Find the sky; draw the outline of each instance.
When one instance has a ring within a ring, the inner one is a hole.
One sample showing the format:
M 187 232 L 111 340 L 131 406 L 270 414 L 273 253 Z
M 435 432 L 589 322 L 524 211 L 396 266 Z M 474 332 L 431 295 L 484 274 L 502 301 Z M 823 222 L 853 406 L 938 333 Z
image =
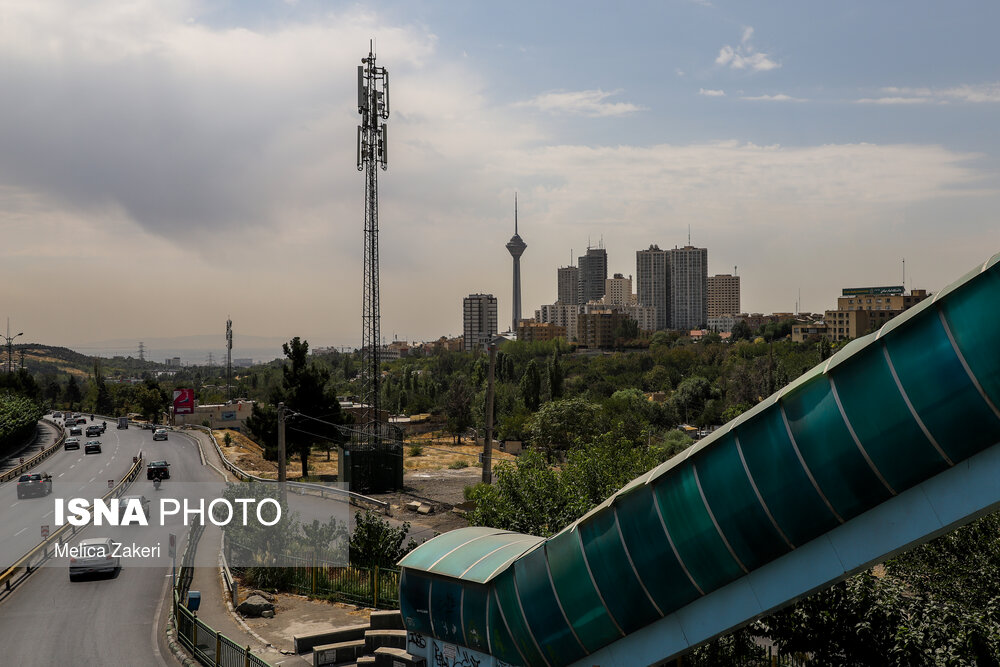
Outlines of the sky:
M 382 337 L 422 341 L 462 333 L 462 297 L 481 291 L 498 295 L 500 323 L 510 322 L 511 260 L 504 246 L 513 233 L 515 192 L 518 200 L 524 314 L 556 299 L 556 269 L 603 242 L 612 272 L 635 275 L 635 251 L 652 245 L 708 247 L 709 274 L 739 272 L 746 312 L 792 311 L 832 308 L 841 288 L 903 283 L 934 292 L 1000 250 L 1000 115 L 1000 59 L 995 46 L 998 2 L 729 2 L 698 0 L 467 3 L 421 0 L 359 4 L 311 1 L 77 0 L 0 1 L 0 313 L 25 340 L 98 352 L 112 342 L 217 334 L 223 348 L 226 318 L 233 319 L 235 357 L 242 336 L 285 340 L 298 335 L 318 345 L 359 345 L 361 335 L 364 176 L 355 166 L 356 69 L 374 39 L 377 63 L 390 71 L 389 170 L 379 173 Z

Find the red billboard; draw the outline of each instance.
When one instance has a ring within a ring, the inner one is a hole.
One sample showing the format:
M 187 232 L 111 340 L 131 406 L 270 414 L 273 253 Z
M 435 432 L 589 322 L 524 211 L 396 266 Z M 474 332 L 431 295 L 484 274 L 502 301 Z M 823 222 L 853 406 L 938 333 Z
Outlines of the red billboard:
M 195 403 L 195 395 L 193 389 L 176 389 L 173 393 L 173 406 L 175 415 L 188 414 L 193 414 Z

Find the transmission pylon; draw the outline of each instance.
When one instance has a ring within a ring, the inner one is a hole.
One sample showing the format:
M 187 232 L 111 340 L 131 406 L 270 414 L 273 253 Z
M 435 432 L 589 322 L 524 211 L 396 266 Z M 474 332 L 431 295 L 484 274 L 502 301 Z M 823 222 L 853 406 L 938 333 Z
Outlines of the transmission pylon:
M 141 362 L 145 360 L 145 349 L 144 342 L 140 341 L 138 344 L 138 349 L 139 361 Z
M 358 111 L 363 120 L 357 131 L 357 170 L 365 172 L 364 250 L 362 365 L 362 429 L 367 435 L 370 445 L 377 446 L 380 420 L 380 320 L 378 220 L 378 168 L 385 170 L 387 166 L 386 120 L 389 116 L 388 74 L 385 68 L 376 66 L 373 44 L 370 44 L 370 52 L 357 69 L 358 83 Z

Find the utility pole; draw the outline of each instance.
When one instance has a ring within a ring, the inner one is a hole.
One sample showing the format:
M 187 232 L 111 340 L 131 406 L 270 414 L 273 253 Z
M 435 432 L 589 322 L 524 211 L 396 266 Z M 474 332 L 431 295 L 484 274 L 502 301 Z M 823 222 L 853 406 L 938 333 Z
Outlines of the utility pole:
M 285 493 L 286 471 L 286 460 L 285 407 L 284 402 L 279 402 L 278 409 L 278 480 L 281 499 L 284 504 L 286 497 Z
M 490 485 L 492 481 L 492 450 L 493 428 L 494 398 L 494 387 L 495 367 L 497 351 L 497 345 L 494 338 L 489 344 L 489 362 L 487 396 L 486 431 L 484 442 L 482 482 Z
M 6 342 L 7 350 L 7 372 L 8 374 L 12 373 L 12 341 L 18 337 L 23 335 L 23 331 L 13 336 L 10 335 L 9 316 L 7 319 L 7 332 L 5 336 L 2 336 Z
M 369 446 L 373 448 L 379 446 L 380 398 L 380 306 L 379 283 L 378 198 L 378 168 L 387 169 L 387 138 L 385 121 L 389 116 L 389 94 L 387 69 L 375 65 L 374 45 L 370 42 L 370 52 L 357 69 L 358 85 L 358 113 L 362 115 L 362 123 L 357 130 L 357 170 L 365 172 L 364 261 L 363 296 L 362 375 L 362 397 L 363 409 L 361 426 Z

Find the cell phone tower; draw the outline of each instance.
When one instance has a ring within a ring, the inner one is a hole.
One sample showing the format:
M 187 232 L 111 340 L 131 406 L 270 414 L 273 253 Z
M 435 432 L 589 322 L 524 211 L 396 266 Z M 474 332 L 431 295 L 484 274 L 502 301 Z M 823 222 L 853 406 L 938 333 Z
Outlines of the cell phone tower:
M 227 389 L 226 391 L 227 401 L 231 401 L 232 363 L 232 357 L 231 353 L 232 349 L 232 323 L 231 319 L 227 319 L 226 328 L 227 354 Z
M 364 406 L 361 423 L 371 445 L 377 446 L 380 420 L 380 321 L 378 209 L 378 168 L 387 169 L 387 140 L 385 120 L 389 117 L 389 86 L 387 69 L 376 66 L 373 43 L 370 43 L 370 52 L 357 69 L 358 83 L 358 112 L 363 116 L 357 132 L 357 169 L 365 172 L 364 254 L 362 364 L 362 402 Z

